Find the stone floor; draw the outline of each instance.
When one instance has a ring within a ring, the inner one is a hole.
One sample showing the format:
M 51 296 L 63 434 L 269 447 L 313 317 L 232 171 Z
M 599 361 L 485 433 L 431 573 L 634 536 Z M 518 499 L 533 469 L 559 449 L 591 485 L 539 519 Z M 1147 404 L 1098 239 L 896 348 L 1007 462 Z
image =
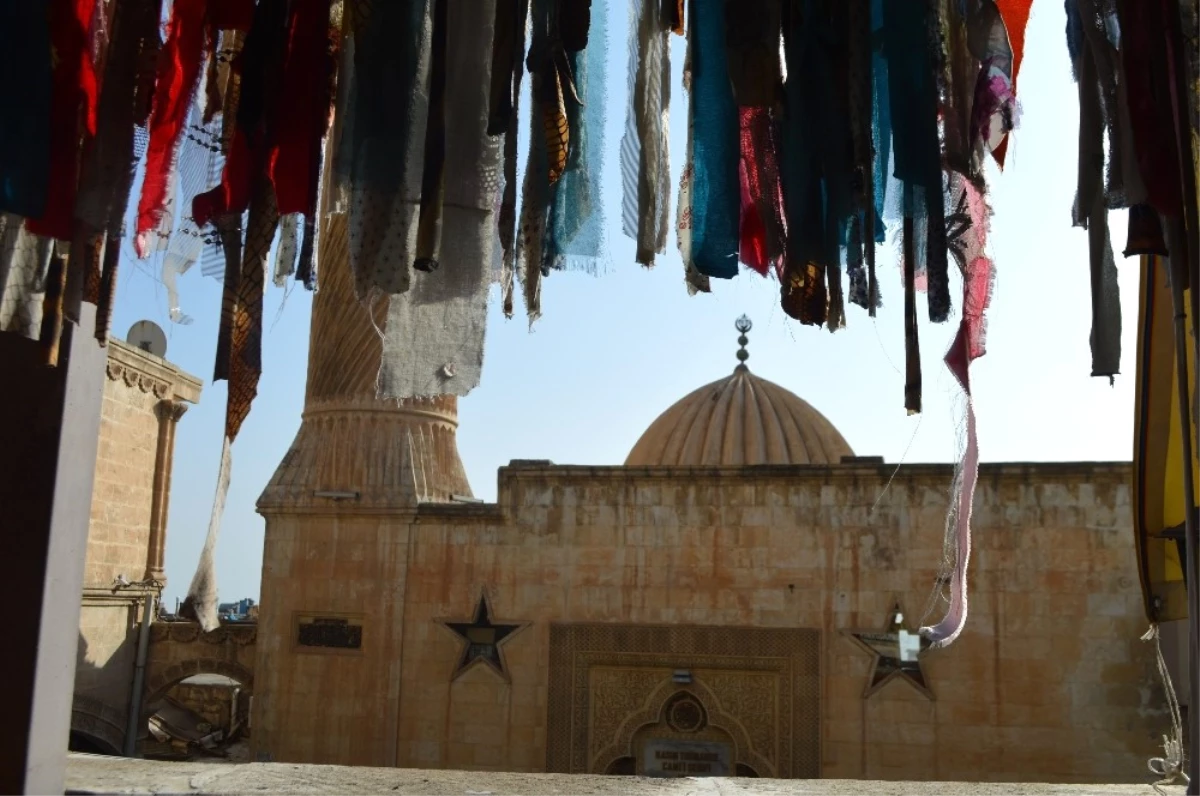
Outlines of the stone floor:
M 172 763 L 72 754 L 68 760 L 67 787 L 68 794 L 323 794 L 394 794 L 398 796 L 489 796 L 569 794 L 594 794 L 598 796 L 740 796 L 757 793 L 766 796 L 845 796 L 864 794 L 881 796 L 1155 796 L 1150 785 L 1062 785 L 995 783 L 925 783 L 837 780 L 677 779 L 656 779 L 547 774 L 529 774 L 277 764 L 252 764 Z M 1165 789 L 1171 796 L 1185 792 L 1180 787 Z

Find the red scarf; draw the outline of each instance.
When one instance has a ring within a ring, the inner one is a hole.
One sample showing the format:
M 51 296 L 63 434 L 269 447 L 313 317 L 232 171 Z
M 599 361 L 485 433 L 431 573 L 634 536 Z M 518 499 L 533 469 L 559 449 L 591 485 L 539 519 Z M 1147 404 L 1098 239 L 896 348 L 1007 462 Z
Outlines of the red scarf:
M 53 0 L 50 6 L 51 34 L 54 61 L 52 102 L 51 106 L 49 192 L 42 217 L 27 220 L 27 231 L 61 240 L 72 239 L 74 208 L 77 189 L 80 147 L 84 137 L 95 134 L 98 87 L 95 66 L 92 59 L 89 34 L 97 0 Z
M 172 12 L 167 39 L 158 64 L 153 106 L 149 127 L 150 138 L 146 155 L 146 170 L 138 208 L 135 245 L 140 257 L 146 254 L 145 234 L 159 225 L 166 208 L 167 192 L 178 146 L 199 77 L 206 35 L 206 16 L 208 0 L 176 0 Z

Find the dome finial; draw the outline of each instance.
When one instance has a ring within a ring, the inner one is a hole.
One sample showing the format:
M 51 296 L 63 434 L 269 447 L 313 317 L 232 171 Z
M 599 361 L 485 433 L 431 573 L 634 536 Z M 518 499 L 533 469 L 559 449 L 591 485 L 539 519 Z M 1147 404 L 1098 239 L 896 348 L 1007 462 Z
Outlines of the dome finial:
M 741 347 L 736 354 L 739 364 L 735 370 L 742 371 L 749 370 L 745 363 L 749 356 L 746 347 L 749 341 L 747 335 L 753 325 L 751 320 L 747 315 L 743 314 L 735 322 L 735 328 L 739 333 L 738 342 Z

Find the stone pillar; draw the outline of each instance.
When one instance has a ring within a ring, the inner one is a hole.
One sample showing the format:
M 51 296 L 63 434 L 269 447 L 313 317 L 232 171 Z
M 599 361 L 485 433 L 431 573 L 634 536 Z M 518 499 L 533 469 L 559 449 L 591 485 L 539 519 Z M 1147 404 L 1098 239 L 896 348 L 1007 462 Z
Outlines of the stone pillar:
M 155 407 L 155 413 L 159 423 L 153 478 L 153 486 L 147 564 L 145 579 L 158 581 L 165 586 L 166 578 L 164 567 L 165 542 L 169 503 L 175 434 L 178 422 L 187 410 L 186 404 L 171 400 L 161 400 Z
M 345 216 L 330 216 L 323 228 L 320 288 L 313 301 L 306 400 L 301 427 L 293 443 L 259 501 L 259 511 L 267 515 L 274 507 L 300 511 L 305 506 L 327 506 L 335 499 L 348 511 L 355 505 L 374 508 L 415 506 L 419 502 L 449 502 L 453 496 L 472 496 L 456 445 L 457 397 L 445 396 L 394 401 L 376 399 L 376 382 L 383 344 L 377 326 L 387 319 L 387 297 L 368 309 L 355 296 L 348 256 Z

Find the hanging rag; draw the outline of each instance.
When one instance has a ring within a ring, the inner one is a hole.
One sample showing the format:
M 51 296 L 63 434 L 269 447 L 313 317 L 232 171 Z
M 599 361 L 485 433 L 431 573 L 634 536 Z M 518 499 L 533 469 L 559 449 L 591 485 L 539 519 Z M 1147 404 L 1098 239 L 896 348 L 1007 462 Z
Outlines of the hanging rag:
M 925 231 L 920 240 L 906 241 L 914 274 L 924 271 L 927 281 L 929 319 L 940 323 L 948 319 L 951 307 L 944 219 L 943 181 L 938 126 L 938 91 L 933 53 L 939 46 L 937 38 L 937 17 L 931 5 L 916 9 L 902 0 L 885 0 L 883 7 L 883 50 L 887 59 L 895 177 L 904 183 L 904 216 L 907 229 Z
M 1088 230 L 1092 309 L 1092 327 L 1090 339 L 1092 354 L 1092 376 L 1112 379 L 1119 372 L 1121 319 L 1117 275 L 1108 226 L 1109 196 L 1105 189 L 1105 134 L 1115 134 L 1116 127 L 1112 115 L 1106 115 L 1105 108 L 1115 106 L 1115 51 L 1104 29 L 1096 27 L 1104 21 L 1094 17 L 1095 6 L 1093 0 L 1067 0 L 1067 36 L 1080 103 L 1078 165 L 1078 182 L 1073 214 L 1074 224 Z M 1111 170 L 1110 179 L 1120 175 Z
M 206 35 L 206 12 L 208 0 L 175 0 L 168 26 L 168 35 L 157 66 L 152 113 L 149 123 L 149 138 L 141 196 L 137 208 L 135 248 L 139 257 L 146 257 L 150 249 L 149 235 L 155 231 L 168 213 L 168 199 L 172 192 L 172 183 L 176 154 L 199 78 Z
M 54 57 L 52 80 L 53 90 L 48 134 L 49 160 L 48 180 L 52 190 L 47 191 L 43 212 L 27 219 L 29 232 L 69 242 L 73 236 L 73 223 L 78 183 L 80 142 L 95 134 L 98 92 L 97 76 L 90 50 L 89 32 L 95 11 L 96 0 L 50 0 L 50 44 Z M 13 75 L 13 80 L 25 80 L 24 76 Z M 30 142 L 22 142 L 22 151 Z
M 4 0 L 0 5 L 0 101 L 6 110 L 0 117 L 0 212 L 28 218 L 40 216 L 45 211 L 50 182 L 51 142 L 51 110 L 54 100 L 54 78 L 50 26 L 50 0 Z
M 783 190 L 787 211 L 787 254 L 780 300 L 784 311 L 806 325 L 826 325 L 833 309 L 832 331 L 843 324 L 840 247 L 853 211 L 855 169 L 849 101 L 849 73 L 837 65 L 846 56 L 850 29 L 846 6 L 826 0 L 793 0 L 784 7 L 783 31 L 788 79 L 784 87 L 785 105 L 782 142 Z
M 426 124 L 428 120 L 433 0 L 416 0 L 402 3 L 355 0 L 348 5 L 353 17 L 354 55 L 353 86 L 345 112 L 350 115 L 343 132 L 345 151 L 337 160 L 350 191 L 348 213 L 351 261 L 360 299 L 376 291 L 395 295 L 409 289 L 416 242 Z
M 956 337 L 943 360 L 964 391 L 967 414 L 963 455 L 955 470 L 945 531 L 945 557 L 926 617 L 932 613 L 945 585 L 949 588 L 948 605 L 945 615 L 937 624 L 921 628 L 920 633 L 935 647 L 944 647 L 954 642 L 962 632 L 968 615 L 967 578 L 971 545 L 971 520 L 979 459 L 973 396 L 970 389 L 969 370 L 971 363 L 986 353 L 986 316 L 994 282 L 994 266 L 986 251 L 989 212 L 982 192 L 974 181 L 954 172 L 951 177 L 951 195 L 953 211 L 947 221 L 950 249 L 963 273 L 962 315 Z
M 580 9 L 587 10 L 592 3 L 590 25 L 581 40 L 586 46 L 575 50 L 567 43 L 567 59 L 580 103 L 569 103 L 567 107 L 570 147 L 566 170 L 554 187 L 546 245 L 545 259 L 553 269 L 581 270 L 596 275 L 604 250 L 604 216 L 600 185 L 604 163 L 606 84 L 608 1 L 604 0 L 585 0 Z M 577 18 L 571 26 L 580 27 Z M 573 38 L 580 41 L 580 33 L 576 33 Z M 564 30 L 564 41 L 569 40 Z
M 1011 69 L 1008 75 L 1008 90 L 1015 106 L 1017 78 L 1023 55 L 1025 32 L 1031 11 L 1033 0 L 995 0 L 1004 24 L 1012 54 Z M 1000 168 L 1004 168 L 1009 137 L 1005 135 L 992 150 L 992 154 Z
M 525 36 L 529 12 L 529 0 L 497 0 L 494 29 L 488 133 L 494 136 L 504 134 L 503 161 L 503 191 L 497 216 L 501 259 L 500 282 L 503 314 L 510 319 L 514 310 L 513 293 L 516 264 L 517 214 L 517 180 L 519 101 L 524 74 Z
M 501 141 L 488 134 L 490 71 L 496 0 L 446 0 L 446 150 L 453 155 L 446 160 L 443 224 L 448 233 L 442 240 L 443 267 L 433 273 L 414 273 L 409 291 L 389 298 L 377 390 L 379 397 L 388 399 L 438 395 L 465 395 L 478 384 L 482 367 L 495 226 L 494 210 L 500 189 Z
M 287 49 L 280 80 L 280 93 L 272 137 L 268 173 L 276 192 L 278 211 L 286 220 L 286 227 L 299 242 L 291 256 L 284 252 L 284 271 L 293 272 L 309 290 L 315 289 L 317 276 L 316 246 L 318 197 L 323 163 L 324 141 L 329 128 L 336 83 L 337 43 L 335 30 L 331 24 L 331 0 L 293 0 L 287 24 Z
M 736 276 L 738 269 L 740 198 L 739 154 L 740 146 L 738 113 L 728 72 L 724 24 L 724 0 L 690 0 L 688 40 L 691 101 L 689 107 L 691 138 L 688 160 L 690 173 L 691 215 L 691 262 L 700 275 L 727 279 Z
M 621 142 L 620 159 L 623 186 L 622 205 L 622 225 L 624 233 L 635 241 L 635 261 L 646 266 L 652 266 L 656 255 L 665 251 L 669 215 L 670 193 L 669 159 L 670 47 L 669 35 L 675 21 L 664 15 L 659 0 L 630 0 L 630 28 L 628 70 L 628 104 L 625 129 Z M 671 0 L 670 7 L 678 4 Z
M 53 247 L 51 239 L 29 233 L 21 216 L 5 213 L 0 215 L 0 333 L 15 333 L 34 340 L 39 338 L 41 326 L 43 300 Z
M 740 258 L 743 263 L 764 276 L 769 270 L 782 277 L 786 230 L 779 159 L 780 134 L 777 109 L 782 107 L 783 87 L 779 45 L 782 35 L 781 6 L 773 0 L 725 0 L 725 17 L 727 66 L 739 117 Z

